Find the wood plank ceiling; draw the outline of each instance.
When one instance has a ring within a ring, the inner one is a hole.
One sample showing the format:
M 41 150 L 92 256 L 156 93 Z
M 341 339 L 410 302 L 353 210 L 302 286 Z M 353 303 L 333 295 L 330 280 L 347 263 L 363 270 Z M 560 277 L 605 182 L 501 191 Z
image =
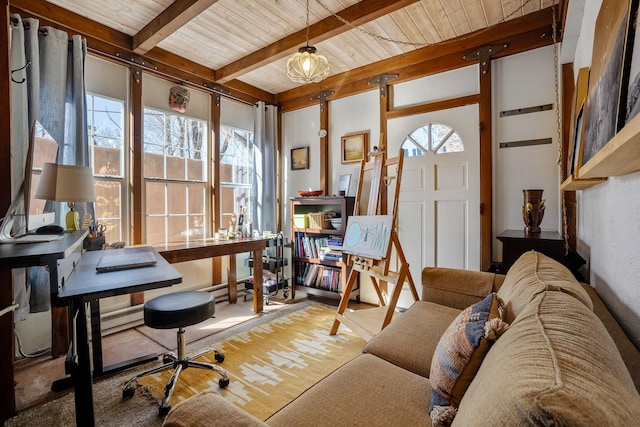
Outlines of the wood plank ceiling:
M 237 80 L 275 95 L 301 86 L 291 81 L 286 76 L 286 59 L 306 42 L 306 0 L 48 0 L 48 2 L 132 37 L 131 50 L 140 55 L 160 49 L 211 69 L 216 82 L 223 84 L 232 80 Z M 557 4 L 558 0 L 309 0 L 310 42 L 329 60 L 331 77 L 427 46 L 441 43 Z

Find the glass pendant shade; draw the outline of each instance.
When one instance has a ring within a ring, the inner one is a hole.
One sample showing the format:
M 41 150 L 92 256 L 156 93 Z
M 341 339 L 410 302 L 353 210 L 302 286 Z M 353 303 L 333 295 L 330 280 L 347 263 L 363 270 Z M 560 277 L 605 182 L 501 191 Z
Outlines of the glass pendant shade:
M 299 48 L 298 52 L 291 56 L 287 61 L 287 76 L 293 81 L 299 83 L 306 83 L 319 82 L 328 76 L 329 72 L 329 67 L 327 59 L 323 55 L 316 53 L 316 48 L 308 45 Z

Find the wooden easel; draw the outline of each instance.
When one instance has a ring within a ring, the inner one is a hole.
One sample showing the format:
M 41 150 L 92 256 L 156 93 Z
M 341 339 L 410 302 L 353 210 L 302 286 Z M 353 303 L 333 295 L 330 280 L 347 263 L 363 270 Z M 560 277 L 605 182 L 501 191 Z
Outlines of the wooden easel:
M 384 150 L 369 155 L 373 160 L 367 163 L 362 161 L 355 203 L 354 215 L 358 215 L 364 181 L 365 171 L 373 171 L 366 215 L 378 215 L 381 210 L 381 203 L 386 202 L 381 199 L 381 191 L 382 185 L 390 185 L 391 181 L 395 179 L 395 190 L 391 215 L 393 216 L 390 241 L 384 258 L 379 260 L 355 255 L 350 255 L 348 263 L 352 265 L 352 269 L 342 296 L 330 334 L 335 336 L 341 322 L 367 341 L 389 324 L 395 314 L 395 310 L 404 282 L 408 282 L 414 301 L 420 300 L 397 234 L 397 222 L 398 202 L 401 180 L 404 153 L 402 148 L 396 158 L 385 159 Z M 375 308 L 350 312 L 346 311 L 350 296 L 360 274 L 365 274 L 369 276 L 376 292 L 380 306 Z M 393 284 L 394 288 L 388 302 L 385 300 L 381 286 L 384 282 Z M 397 253 L 398 265 L 398 271 L 390 271 L 391 254 L 394 247 Z M 396 165 L 396 177 L 391 177 L 388 173 L 388 168 Z

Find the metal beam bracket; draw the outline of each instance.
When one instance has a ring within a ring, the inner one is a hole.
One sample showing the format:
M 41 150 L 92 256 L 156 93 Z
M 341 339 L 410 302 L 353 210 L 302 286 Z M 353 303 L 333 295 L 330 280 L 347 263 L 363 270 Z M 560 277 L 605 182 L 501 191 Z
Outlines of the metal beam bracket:
M 326 106 L 326 99 L 331 96 L 335 94 L 335 92 L 333 91 L 322 91 L 317 95 L 310 98 L 312 100 L 318 100 L 320 103 L 321 111 L 324 111 Z
M 380 95 L 383 99 L 386 95 L 387 91 L 388 82 L 397 78 L 400 74 L 383 74 L 374 78 L 367 83 L 371 85 L 378 84 L 380 87 Z
M 463 56 L 463 59 L 469 61 L 479 61 L 482 74 L 487 74 L 489 67 L 489 63 L 491 59 L 491 56 L 507 48 L 509 44 L 506 43 L 498 45 L 492 45 L 480 47 L 479 49 Z

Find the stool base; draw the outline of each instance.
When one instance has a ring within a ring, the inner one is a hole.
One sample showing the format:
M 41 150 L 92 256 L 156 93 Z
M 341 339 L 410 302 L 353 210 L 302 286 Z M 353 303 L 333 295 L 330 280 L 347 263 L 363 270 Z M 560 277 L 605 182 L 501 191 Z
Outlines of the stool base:
M 184 328 L 179 328 L 177 333 L 178 339 L 178 355 L 170 352 L 163 355 L 163 365 L 150 369 L 139 374 L 129 380 L 125 385 L 122 392 L 123 399 L 132 397 L 135 393 L 134 383 L 138 378 L 173 368 L 174 372 L 165 387 L 159 409 L 159 415 L 166 415 L 171 408 L 170 402 L 176 384 L 181 371 L 190 367 L 195 368 L 212 370 L 218 373 L 221 377 L 218 382 L 221 388 L 228 386 L 230 381 L 226 370 L 214 364 L 202 362 L 198 362 L 193 360 L 205 353 L 213 351 L 215 355 L 215 360 L 220 363 L 224 361 L 224 354 L 212 349 L 204 350 L 190 357 L 185 357 L 185 351 Z

